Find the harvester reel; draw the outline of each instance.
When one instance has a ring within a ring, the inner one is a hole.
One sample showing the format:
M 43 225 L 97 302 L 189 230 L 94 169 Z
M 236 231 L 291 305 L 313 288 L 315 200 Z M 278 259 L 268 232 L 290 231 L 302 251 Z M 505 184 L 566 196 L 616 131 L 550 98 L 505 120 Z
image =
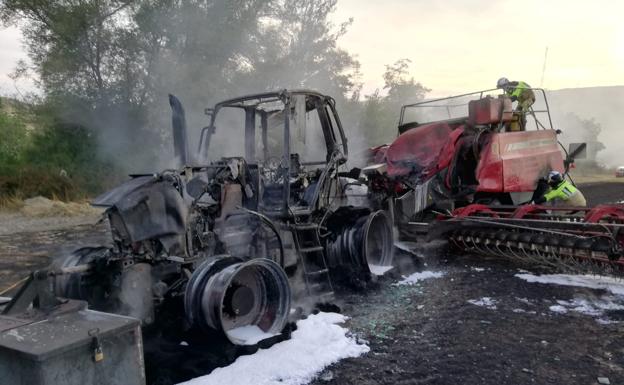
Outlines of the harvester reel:
M 624 221 L 624 208 L 617 206 L 599 206 L 593 209 L 579 208 L 566 208 L 531 205 L 522 206 L 517 208 L 488 206 L 474 204 L 455 210 L 449 219 L 458 226 L 448 234 L 453 244 L 461 249 L 472 251 L 483 255 L 507 258 L 515 261 L 543 267 L 575 272 L 621 275 L 624 269 L 623 247 L 624 243 L 624 236 L 620 235 Z

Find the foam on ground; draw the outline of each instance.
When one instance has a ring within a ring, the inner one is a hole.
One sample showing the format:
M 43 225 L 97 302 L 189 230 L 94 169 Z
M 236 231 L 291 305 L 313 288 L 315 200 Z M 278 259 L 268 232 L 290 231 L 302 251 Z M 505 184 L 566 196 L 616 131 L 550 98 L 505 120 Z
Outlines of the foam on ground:
M 474 305 L 488 308 L 493 310 L 497 309 L 496 302 L 495 300 L 489 297 L 483 297 L 479 299 L 473 299 L 466 301 L 469 303 Z
M 254 354 L 240 357 L 233 363 L 226 367 L 216 369 L 208 375 L 196 378 L 184 383 L 186 385 L 301 385 L 309 383 L 326 367 L 344 358 L 361 356 L 371 349 L 366 345 L 358 344 L 354 337 L 348 335 L 348 330 L 338 325 L 346 321 L 347 317 L 336 313 L 326 313 L 322 312 L 297 322 L 297 330 L 293 332 L 291 339 L 277 344 L 268 349 L 260 350 Z
M 439 278 L 443 276 L 444 272 L 424 271 L 422 272 L 417 272 L 412 274 L 408 276 L 403 276 L 402 280 L 393 284 L 394 285 L 411 285 L 416 283 L 425 279 L 435 278 Z
M 604 314 L 609 311 L 619 311 L 624 310 L 624 280 L 606 276 L 586 275 L 556 274 L 546 275 L 535 275 L 527 273 L 514 275 L 528 282 L 569 286 L 606 290 L 611 294 L 593 298 L 595 297 L 578 296 L 570 300 L 557 300 L 555 305 L 550 306 L 549 310 L 554 313 L 563 314 L 574 312 L 594 317 L 599 324 L 606 324 L 617 323 L 621 321 L 610 320 Z
M 515 277 L 522 279 L 528 282 L 582 287 L 598 289 L 603 289 L 608 291 L 615 295 L 624 296 L 624 281 L 620 279 L 605 276 L 589 275 L 554 274 L 546 275 L 536 275 L 524 273 L 522 274 L 515 274 Z
M 385 273 L 393 268 L 393 266 L 386 266 L 369 264 L 369 268 L 372 274 L 374 275 L 381 276 L 385 274 Z
M 228 336 L 243 345 L 254 345 L 263 340 L 275 336 L 275 334 L 268 333 L 263 331 L 256 325 L 248 325 L 232 329 L 227 331 Z

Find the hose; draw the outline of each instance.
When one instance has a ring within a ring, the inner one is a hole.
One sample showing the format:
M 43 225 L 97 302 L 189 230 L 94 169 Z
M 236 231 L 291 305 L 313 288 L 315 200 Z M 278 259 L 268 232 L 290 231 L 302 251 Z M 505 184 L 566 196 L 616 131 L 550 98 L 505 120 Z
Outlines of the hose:
M 243 207 L 236 207 L 239 209 L 243 210 L 243 211 L 256 216 L 262 220 L 274 233 L 278 241 L 280 253 L 279 264 L 281 268 L 284 268 L 285 262 L 285 256 L 282 239 L 276 227 L 270 219 L 266 216 L 256 211 L 251 210 Z

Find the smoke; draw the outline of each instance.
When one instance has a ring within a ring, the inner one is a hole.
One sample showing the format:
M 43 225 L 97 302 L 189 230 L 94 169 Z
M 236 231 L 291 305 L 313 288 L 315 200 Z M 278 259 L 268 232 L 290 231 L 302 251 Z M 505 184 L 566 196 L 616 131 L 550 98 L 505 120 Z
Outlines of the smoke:
M 3 8 L 6 20 L 20 21 L 27 49 L 45 98 L 64 122 L 88 127 L 99 142 L 98 156 L 127 172 L 151 172 L 172 166 L 173 156 L 171 141 L 170 112 L 167 106 L 167 94 L 175 94 L 183 102 L 187 115 L 190 148 L 196 149 L 200 129 L 208 123 L 203 110 L 220 100 L 246 94 L 291 88 L 312 88 L 342 100 L 354 89 L 353 75 L 357 63 L 350 54 L 337 47 L 337 41 L 346 31 L 347 24 L 333 25 L 330 19 L 338 0 L 217 0 L 213 1 L 129 2 L 114 0 L 109 2 L 65 3 L 54 6 L 43 4 L 34 8 L 19 2 Z M 224 147 L 237 146 L 241 143 L 224 143 Z
M 328 18 L 335 8 L 336 1 L 248 0 L 234 6 L 225 1 L 218 1 L 209 5 L 193 2 L 175 7 L 160 9 L 150 16 L 158 29 L 168 26 L 172 29 L 165 38 L 167 42 L 153 58 L 150 75 L 155 97 L 147 107 L 147 126 L 163 139 L 163 146 L 157 150 L 157 158 L 147 162 L 153 167 L 162 166 L 163 160 L 171 158 L 172 147 L 168 131 L 170 124 L 169 112 L 166 106 L 166 95 L 172 93 L 179 97 L 183 104 L 187 115 L 189 146 L 192 152 L 196 152 L 201 128 L 209 124 L 209 118 L 203 114 L 205 108 L 213 106 L 216 102 L 244 95 L 287 89 L 310 88 L 333 96 L 342 101 L 351 86 L 349 72 L 354 62 L 350 55 L 336 47 L 335 42 L 343 32 L 344 26 L 333 26 Z M 212 161 L 220 156 L 243 155 L 243 142 L 244 112 L 239 111 L 220 114 L 208 157 Z M 325 154 L 309 151 L 317 147 L 319 136 L 306 132 L 295 145 L 295 152 L 307 152 L 305 156 L 314 160 L 324 160 Z M 103 143 L 103 149 L 109 147 L 111 143 Z M 313 116 L 305 118 L 310 123 Z
M 575 88 L 550 91 L 547 94 L 555 128 L 563 130 L 560 139 L 563 143 L 584 142 L 591 140 L 593 132 L 597 128 L 592 126 L 592 122 L 598 125 L 597 140 L 604 145 L 604 149 L 597 152 L 596 158 L 598 162 L 610 167 L 616 167 L 624 164 L 624 143 L 621 139 L 620 127 L 622 122 L 619 113 L 624 107 L 624 86 Z

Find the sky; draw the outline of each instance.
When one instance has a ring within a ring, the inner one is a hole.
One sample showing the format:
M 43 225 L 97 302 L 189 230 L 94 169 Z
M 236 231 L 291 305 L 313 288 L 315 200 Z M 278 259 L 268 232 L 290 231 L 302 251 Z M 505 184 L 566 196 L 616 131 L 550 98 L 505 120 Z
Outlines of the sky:
M 16 86 L 21 91 L 31 91 L 35 89 L 33 81 L 23 80 L 19 80 L 16 85 L 11 78 L 10 80 L 9 74 L 14 71 L 18 60 L 22 59 L 27 61 L 27 56 L 21 42 L 21 32 L 15 27 L 0 29 L 0 95 L 13 95 L 17 93 Z
M 422 0 L 388 0 L 382 1 L 340 0 L 333 20 L 337 23 L 353 17 L 353 23 L 340 42 L 341 47 L 356 55 L 361 63 L 365 94 L 383 86 L 382 75 L 386 65 L 404 57 L 411 60 L 411 75 L 432 90 L 431 96 L 445 96 L 456 93 L 493 88 L 498 78 L 504 76 L 512 80 L 524 80 L 532 86 L 553 89 L 624 84 L 624 23 L 621 18 L 624 13 L 624 2 L 613 0 L 578 1 L 574 0 L 513 0 L 462 0 L 428 1 Z M 546 46 L 548 50 L 543 83 L 542 76 Z
M 335 24 L 353 18 L 353 23 L 340 41 L 340 46 L 355 55 L 360 60 L 365 94 L 383 87 L 382 75 L 386 65 L 404 57 L 411 60 L 410 75 L 432 90 L 431 96 L 441 96 L 493 87 L 499 77 L 504 76 L 512 80 L 524 80 L 532 86 L 553 89 L 624 84 L 624 23 L 620 19 L 624 12 L 624 2 L 615 0 L 578 1 L 574 0 L 497 0 L 447 0 L 443 1 L 421 0 L 338 0 L 337 10 L 332 17 Z M 0 94 L 15 93 L 15 88 L 28 91 L 34 88 L 32 81 L 20 81 L 15 85 L 8 75 L 15 67 L 17 60 L 26 57 L 21 42 L 21 34 L 17 28 L 0 29 Z M 548 52 L 543 82 L 542 71 L 547 46 Z

